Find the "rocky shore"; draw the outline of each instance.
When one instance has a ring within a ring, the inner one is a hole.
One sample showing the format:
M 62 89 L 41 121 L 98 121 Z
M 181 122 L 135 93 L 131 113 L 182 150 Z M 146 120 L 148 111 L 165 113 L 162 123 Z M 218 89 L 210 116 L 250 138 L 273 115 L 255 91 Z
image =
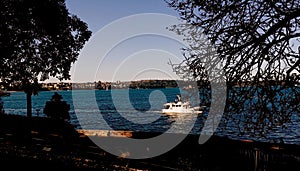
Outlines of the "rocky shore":
M 160 156 L 148 159 L 135 160 L 114 156 L 101 149 L 90 140 L 90 138 L 74 128 L 72 125 L 65 121 L 39 117 L 33 117 L 29 118 L 17 115 L 0 115 L 0 163 L 2 167 L 12 169 L 48 170 L 49 169 L 80 170 L 209 170 L 244 170 L 254 171 L 263 170 L 300 170 L 300 145 L 295 145 L 279 143 L 267 143 L 248 141 L 232 140 L 225 137 L 212 136 L 207 142 L 202 145 L 198 144 L 198 136 L 189 136 L 174 149 Z M 151 137 L 157 135 L 154 133 L 133 133 L 133 138 Z

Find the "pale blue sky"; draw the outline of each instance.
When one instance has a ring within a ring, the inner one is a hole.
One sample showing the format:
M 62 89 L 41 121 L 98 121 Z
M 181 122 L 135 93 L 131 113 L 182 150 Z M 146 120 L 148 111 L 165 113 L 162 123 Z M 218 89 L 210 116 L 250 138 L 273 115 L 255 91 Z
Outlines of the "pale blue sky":
M 75 14 L 86 23 L 93 34 L 90 40 L 83 49 L 82 52 L 71 71 L 72 78 L 71 82 L 108 81 L 124 81 L 146 79 L 179 79 L 173 72 L 171 66 L 167 64 L 170 59 L 174 62 L 179 62 L 182 57 L 180 49 L 183 45 L 180 41 L 172 40 L 171 36 L 158 35 L 151 32 L 147 32 L 149 25 L 153 26 L 157 25 L 163 27 L 171 26 L 167 21 L 165 26 L 161 26 L 165 19 L 151 20 L 147 21 L 147 19 L 141 22 L 132 23 L 128 26 L 125 21 L 121 27 L 116 27 L 111 23 L 117 23 L 124 18 L 136 15 L 147 14 L 162 14 L 178 18 L 178 13 L 173 9 L 168 7 L 166 3 L 162 0 L 74 0 L 66 0 L 66 4 L 71 14 Z M 121 34 L 125 30 L 129 31 L 134 30 L 135 24 L 138 26 L 145 25 L 145 35 L 141 34 L 123 39 L 113 46 L 104 48 L 106 42 L 113 38 L 117 34 Z M 96 37 L 98 33 L 110 27 L 113 25 L 108 34 L 100 38 Z M 89 43 L 97 38 L 97 43 Z M 109 53 L 104 53 L 106 49 L 110 49 Z M 52 82 L 56 79 L 50 79 L 46 82 Z M 89 47 L 93 45 L 92 49 Z
M 154 13 L 163 14 L 179 18 L 178 12 L 171 8 L 162 0 L 75 0 L 66 0 L 67 7 L 71 13 L 76 15 L 88 24 L 89 29 L 92 31 L 93 35 L 87 44 L 83 51 L 90 51 L 81 54 L 89 54 L 87 55 L 81 55 L 71 70 L 72 80 L 77 82 L 104 81 L 111 81 L 124 80 L 122 81 L 145 79 L 173 79 L 177 77 L 171 74 L 172 70 L 167 63 L 170 59 L 178 63 L 182 57 L 180 49 L 182 46 L 181 42 L 175 41 L 163 35 L 152 34 L 138 35 L 120 40 L 115 44 L 111 44 L 110 47 L 103 47 L 112 39 L 119 37 L 125 30 L 130 31 L 136 23 L 138 28 L 141 24 L 162 26 L 161 22 L 165 21 L 164 19 L 160 20 L 137 22 L 127 26 L 125 22 L 121 27 L 113 27 L 118 24 L 113 25 L 128 17 L 148 13 Z M 97 38 L 97 46 L 94 42 L 90 44 L 98 34 L 111 27 L 112 28 L 107 35 Z M 51 78 L 45 82 L 56 82 L 59 80 Z M 154 71 L 147 72 L 151 67 Z M 169 26 L 169 22 L 166 22 L 166 26 Z M 109 54 L 105 52 L 109 49 Z M 80 68 L 75 66 L 79 64 Z M 93 45 L 92 49 L 89 45 Z
M 166 2 L 162 0 L 66 0 L 66 4 L 68 9 L 69 9 L 70 13 L 75 14 L 84 21 L 88 24 L 90 30 L 94 33 L 106 25 L 110 23 L 115 20 L 119 19 L 123 17 L 141 13 L 162 13 L 179 17 L 178 12 L 171 8 L 167 6 Z

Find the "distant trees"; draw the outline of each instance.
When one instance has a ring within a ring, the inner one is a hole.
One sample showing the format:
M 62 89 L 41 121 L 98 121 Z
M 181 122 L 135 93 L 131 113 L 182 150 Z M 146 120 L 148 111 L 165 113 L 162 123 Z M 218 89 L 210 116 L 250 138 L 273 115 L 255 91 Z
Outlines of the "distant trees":
M 299 102 L 300 92 L 299 87 L 294 86 L 300 83 L 300 51 L 299 47 L 300 29 L 300 0 L 295 0 L 287 1 L 283 0 L 275 1 L 254 0 L 236 1 L 223 1 L 219 0 L 207 1 L 198 0 L 194 1 L 186 0 L 165 0 L 170 6 L 179 12 L 183 23 L 169 28 L 171 30 L 186 37 L 186 41 L 191 45 L 183 48 L 183 53 L 185 57 L 185 61 L 178 65 L 173 64 L 175 71 L 183 76 L 193 77 L 203 81 L 208 81 L 207 66 L 216 65 L 216 60 L 221 65 L 224 72 L 228 88 L 228 96 L 226 104 L 225 119 L 229 117 L 236 122 L 241 132 L 248 132 L 264 134 L 268 129 L 272 129 L 276 126 L 284 126 L 286 122 L 290 121 L 290 116 L 294 113 L 300 111 Z M 203 42 L 203 34 L 209 43 Z M 244 120 L 244 125 L 241 125 L 241 120 Z M 213 52 L 207 49 L 214 49 Z
M 12 84 L 21 84 L 27 95 L 27 115 L 32 116 L 31 105 L 31 98 L 32 94 L 37 94 L 37 88 L 38 79 L 45 80 L 51 76 L 56 77 L 60 80 L 70 79 L 69 71 L 72 63 L 76 61 L 80 50 L 91 35 L 87 25 L 76 16 L 69 13 L 64 0 L 2 0 L 0 8 L 0 80 L 7 85 Z

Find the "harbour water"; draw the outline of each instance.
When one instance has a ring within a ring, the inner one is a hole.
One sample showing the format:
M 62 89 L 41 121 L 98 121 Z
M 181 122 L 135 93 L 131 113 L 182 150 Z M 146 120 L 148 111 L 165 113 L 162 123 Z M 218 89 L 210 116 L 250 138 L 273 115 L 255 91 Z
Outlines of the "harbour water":
M 95 93 L 95 98 L 98 108 L 96 109 L 91 106 L 94 102 L 90 99 L 79 99 L 83 104 L 84 108 L 76 109 L 73 104 L 73 98 L 72 91 L 42 91 L 36 96 L 32 97 L 33 116 L 45 117 L 43 111 L 46 101 L 50 100 L 54 92 L 58 92 L 71 107 L 70 114 L 71 118 L 70 122 L 77 128 L 94 129 L 106 129 L 108 124 L 113 130 L 123 130 L 147 132 L 165 132 L 174 127 L 180 133 L 189 130 L 190 123 L 194 124 L 189 134 L 204 134 L 203 126 L 209 113 L 205 112 L 201 115 L 193 116 L 186 115 L 182 116 L 174 116 L 164 115 L 160 112 L 163 104 L 168 101 L 173 101 L 176 96 L 180 91 L 175 88 L 168 88 L 164 89 L 133 89 L 129 91 L 128 89 L 115 89 L 112 97 L 111 91 L 101 90 L 72 90 L 83 95 L 86 94 Z M 268 142 L 282 140 L 286 143 L 291 144 L 300 144 L 300 121 L 299 114 L 295 114 L 291 116 L 291 121 L 284 127 L 276 127 L 269 131 L 264 135 L 247 134 L 247 132 L 242 134 L 236 125 L 232 124 L 226 124 L 226 127 L 222 126 L 225 119 L 222 119 L 214 134 L 222 136 L 226 136 L 233 139 L 249 139 Z M 24 92 L 12 92 L 10 96 L 2 97 L 5 113 L 9 114 L 26 115 L 26 96 Z M 179 123 L 174 123 L 179 121 Z

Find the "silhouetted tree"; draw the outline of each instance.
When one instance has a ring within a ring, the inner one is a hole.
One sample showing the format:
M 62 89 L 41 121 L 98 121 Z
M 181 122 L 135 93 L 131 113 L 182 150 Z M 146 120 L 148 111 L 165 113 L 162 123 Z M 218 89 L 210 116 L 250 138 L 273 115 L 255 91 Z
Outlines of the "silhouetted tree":
M 227 84 L 228 89 L 225 115 L 231 118 L 239 128 L 241 132 L 251 132 L 255 134 L 265 135 L 267 129 L 271 129 L 276 126 L 283 126 L 286 122 L 290 121 L 290 116 L 295 112 L 299 113 L 299 97 L 300 91 L 296 84 L 299 84 L 300 60 L 299 49 L 298 51 L 300 32 L 300 0 L 295 0 L 287 1 L 283 0 L 275 1 L 254 0 L 238 1 L 225 1 L 219 0 L 207 1 L 197 0 L 193 1 L 189 0 L 166 0 L 170 7 L 178 11 L 183 21 L 182 24 L 171 26 L 169 29 L 186 37 L 186 41 L 191 45 L 183 48 L 183 53 L 186 59 L 180 64 L 172 64 L 175 71 L 183 76 L 197 78 L 204 83 L 209 81 L 208 71 L 207 67 L 214 65 L 218 65 L 222 66 Z M 244 126 L 239 122 L 244 119 Z
M 0 95 L 0 115 L 4 114 L 3 103 Z
M 47 101 L 43 112 L 44 113 L 49 117 L 55 119 L 67 120 L 68 122 L 70 119 L 69 111 L 70 109 L 70 105 L 66 103 L 66 102 L 62 100 L 62 96 L 56 92 L 55 92 L 50 101 Z
M 31 95 L 37 93 L 37 85 L 38 79 L 45 80 L 51 76 L 56 77 L 60 80 L 66 79 L 70 79 L 69 71 L 72 63 L 76 61 L 80 50 L 84 44 L 90 37 L 91 33 L 88 29 L 87 24 L 82 21 L 76 16 L 69 13 L 64 0 L 2 0 L 0 7 L 0 77 L 1 81 L 7 84 L 22 84 L 24 90 L 27 95 L 27 115 L 32 116 Z

